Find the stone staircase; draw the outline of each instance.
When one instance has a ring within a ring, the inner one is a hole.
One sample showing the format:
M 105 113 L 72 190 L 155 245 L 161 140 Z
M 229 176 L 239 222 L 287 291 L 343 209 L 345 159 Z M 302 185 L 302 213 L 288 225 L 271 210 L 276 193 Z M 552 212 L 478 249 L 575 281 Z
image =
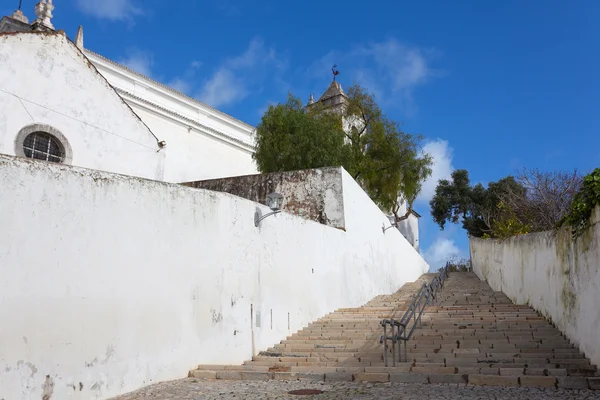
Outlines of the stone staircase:
M 435 304 L 427 307 L 422 317 L 422 326 L 416 329 L 412 339 L 407 344 L 408 362 L 397 362 L 395 367 L 384 367 L 383 346 L 378 340 L 382 334 L 381 320 L 385 318 L 400 318 L 424 282 L 430 282 L 435 274 L 425 274 L 416 281 L 405 285 L 393 295 L 379 296 L 360 308 L 340 309 L 322 318 L 239 366 L 200 365 L 196 370 L 190 371 L 189 377 L 213 379 L 349 381 L 414 383 L 452 383 L 476 385 L 551 387 L 600 390 L 600 382 L 596 369 L 560 331 L 529 307 L 513 304 L 502 292 L 495 292 L 472 273 L 458 272 L 450 274 Z

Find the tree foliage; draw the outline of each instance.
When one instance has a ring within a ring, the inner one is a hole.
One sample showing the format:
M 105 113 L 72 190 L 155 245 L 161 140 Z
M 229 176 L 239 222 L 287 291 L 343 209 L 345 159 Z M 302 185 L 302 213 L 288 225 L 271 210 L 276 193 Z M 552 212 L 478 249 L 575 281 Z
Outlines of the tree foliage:
M 349 157 L 348 152 L 344 145 L 344 134 L 341 121 L 333 115 L 328 113 L 320 113 L 318 107 L 309 113 L 305 110 L 300 99 L 290 94 L 286 103 L 269 107 L 257 128 L 256 141 L 256 150 L 253 157 L 257 164 L 258 170 L 264 173 L 286 171 L 343 165 Z
M 569 172 L 558 171 L 554 172 L 542 171 L 535 169 L 523 169 L 516 174 L 516 181 L 522 186 L 516 191 L 512 188 L 507 188 L 506 192 L 501 194 L 501 199 L 506 207 L 524 224 L 528 224 L 533 232 L 549 230 L 553 229 L 569 211 L 574 198 L 582 184 L 582 177 L 577 171 Z
M 465 258 L 461 258 L 456 254 L 452 254 L 446 262 L 446 267 L 448 268 L 448 272 L 466 272 L 470 271 L 471 267 L 471 261 Z
M 304 109 L 299 99 L 290 94 L 287 103 L 269 107 L 257 128 L 257 147 L 254 155 L 259 171 L 265 173 L 270 172 L 336 166 L 343 166 L 381 208 L 394 213 L 397 221 L 408 218 L 415 200 L 421 189 L 422 182 L 431 174 L 432 159 L 429 155 L 423 154 L 420 147 L 421 137 L 408 134 L 402 131 L 400 124 L 386 117 L 372 95 L 358 85 L 354 85 L 347 90 L 348 101 L 342 115 L 330 112 L 316 103 L 308 110 Z M 406 201 L 408 209 L 405 215 L 398 215 L 401 201 Z
M 588 227 L 593 209 L 600 204 L 600 168 L 596 168 L 593 172 L 584 177 L 581 187 L 574 197 L 569 211 L 561 221 L 561 225 L 565 223 L 569 225 L 573 228 L 573 235 L 577 237 Z
M 581 178 L 576 171 L 572 173 L 556 172 L 543 172 L 525 169 L 516 174 L 516 177 L 508 176 L 496 182 L 490 182 L 487 188 L 480 184 L 471 186 L 467 170 L 457 170 L 453 172 L 451 180 L 440 180 L 433 198 L 430 203 L 432 216 L 442 230 L 446 222 L 461 223 L 470 236 L 481 237 L 505 238 L 516 235 L 552 229 L 565 215 L 581 183 Z

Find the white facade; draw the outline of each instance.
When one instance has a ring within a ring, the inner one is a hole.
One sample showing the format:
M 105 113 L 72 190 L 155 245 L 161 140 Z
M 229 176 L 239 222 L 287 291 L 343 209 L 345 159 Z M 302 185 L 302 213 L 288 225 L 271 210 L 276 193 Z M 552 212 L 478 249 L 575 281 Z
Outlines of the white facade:
M 254 127 L 232 117 L 176 91 L 88 50 L 83 52 L 102 74 L 154 133 L 168 144 L 164 149 L 166 158 L 164 180 L 171 182 L 182 182 L 258 173 L 252 157 L 254 146 Z
M 397 228 L 412 246 L 420 253 L 419 228 L 419 219 L 421 216 L 413 210 L 409 215 L 408 218 L 398 222 Z M 407 207 L 406 203 L 402 201 L 398 215 L 402 216 L 406 214 Z M 390 224 L 393 224 L 395 221 L 395 216 L 389 216 Z
M 484 280 L 495 290 L 502 291 L 517 304 L 527 304 L 551 320 L 590 360 L 592 364 L 600 365 L 600 269 L 600 207 L 597 207 L 592 217 L 590 227 L 576 241 L 572 241 L 570 231 L 563 229 L 557 232 L 550 231 L 517 236 L 504 241 L 487 239 L 470 238 L 470 246 L 473 269 L 480 279 Z
M 406 281 L 415 281 L 429 266 L 396 229 L 381 233 L 387 218 L 343 169 L 342 172 L 345 231 L 306 220 L 283 212 L 263 220 L 258 228 L 254 226 L 254 213 L 257 207 L 266 213 L 268 208 L 232 195 L 159 182 L 0 155 L 0 226 L 12 228 L 0 230 L 0 366 L 0 399 L 40 399 L 45 381 L 53 383 L 51 399 L 106 399 L 158 381 L 182 378 L 198 364 L 240 363 L 315 320 L 340 307 L 358 307 L 379 294 L 393 293 Z
M 66 154 L 66 162 L 73 165 L 158 180 L 164 180 L 165 152 L 161 149 L 155 136 L 81 53 L 62 33 L 17 33 L 0 35 L 0 153 L 23 156 L 24 140 L 29 133 L 42 130 L 52 134 L 60 140 Z
M 60 32 L 28 32 L 1 35 L 0 44 L 0 106 L 0 153 L 23 156 L 23 141 L 29 132 L 43 131 L 56 137 L 69 155 L 64 162 L 73 165 L 170 182 L 182 182 L 258 173 L 252 158 L 254 143 L 254 128 L 236 119 L 89 51 L 82 52 Z

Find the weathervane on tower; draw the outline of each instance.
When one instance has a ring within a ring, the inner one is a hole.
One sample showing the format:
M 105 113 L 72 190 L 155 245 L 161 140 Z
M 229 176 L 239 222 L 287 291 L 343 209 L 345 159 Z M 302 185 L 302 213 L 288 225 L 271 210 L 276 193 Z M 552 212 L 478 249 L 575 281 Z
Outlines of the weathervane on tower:
M 19 0 L 19 3 L 18 10 L 21 10 L 22 4 L 22 0 Z
M 339 70 L 335 69 L 337 68 L 337 66 L 335 63 L 332 68 L 333 78 L 334 81 L 336 81 L 336 76 L 339 75 Z

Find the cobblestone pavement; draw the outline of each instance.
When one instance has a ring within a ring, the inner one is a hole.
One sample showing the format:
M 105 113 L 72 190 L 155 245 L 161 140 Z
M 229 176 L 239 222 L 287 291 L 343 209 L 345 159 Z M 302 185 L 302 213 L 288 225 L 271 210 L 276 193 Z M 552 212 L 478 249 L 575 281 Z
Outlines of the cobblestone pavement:
M 600 391 L 518 387 L 512 388 L 459 385 L 409 384 L 363 384 L 354 382 L 322 383 L 295 381 L 290 382 L 278 381 L 207 381 L 191 378 L 175 381 L 162 383 L 147 387 L 135 392 L 114 398 L 111 400 L 195 400 L 232 399 L 255 400 L 300 399 L 330 400 L 337 399 L 382 400 L 396 399 L 409 400 L 446 399 L 525 400 L 541 400 L 600 399 Z M 305 396 L 291 395 L 287 392 L 301 389 L 317 389 L 325 392 L 319 395 Z

